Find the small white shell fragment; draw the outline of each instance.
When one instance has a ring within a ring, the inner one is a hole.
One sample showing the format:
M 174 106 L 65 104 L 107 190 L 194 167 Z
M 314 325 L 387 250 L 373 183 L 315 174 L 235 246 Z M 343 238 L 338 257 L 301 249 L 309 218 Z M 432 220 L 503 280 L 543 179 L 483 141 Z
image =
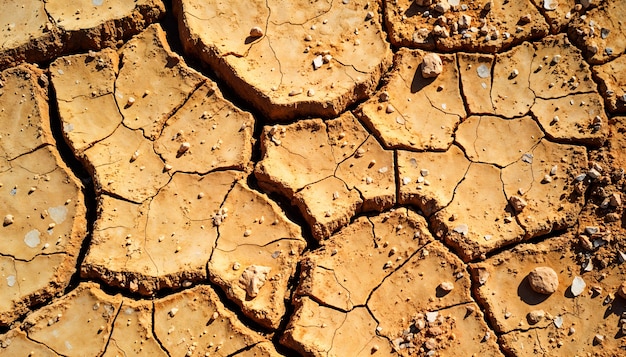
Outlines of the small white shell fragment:
M 481 64 L 477 69 L 477 73 L 480 78 L 488 78 L 490 75 L 490 71 L 488 67 L 484 64 Z
M 554 176 L 555 175 L 556 175 L 558 168 L 558 167 L 559 166 L 556 165 L 552 166 L 552 167 L 550 171 L 550 175 Z
M 556 9 L 558 5 L 558 1 L 556 0 L 543 0 L 543 8 L 547 11 L 552 11 Z
M 249 237 L 252 233 L 253 232 L 249 229 L 248 229 L 244 231 L 243 236 L 245 237 Z
M 571 292 L 574 297 L 579 296 L 583 291 L 586 286 L 586 284 L 583 279 L 579 276 L 576 276 L 573 280 L 572 284 L 570 288 Z
M 136 101 L 134 97 L 130 96 L 132 97 L 129 97 L 127 103 L 127 107 L 128 107 L 132 106 L 135 102 Z
M 244 287 L 247 293 L 250 298 L 254 298 L 258 295 L 259 291 L 265 283 L 268 275 L 271 270 L 270 267 L 251 265 L 243 272 L 239 280 L 239 281 Z
M 131 162 L 132 162 L 136 161 L 140 154 L 140 152 L 139 151 L 135 151 L 132 155 L 130 161 Z
M 402 180 L 403 185 L 407 185 L 411 182 L 411 178 L 409 177 L 404 177 Z
M 453 229 L 454 232 L 467 236 L 468 232 L 469 232 L 469 228 L 467 224 L 460 224 Z
M 9 287 L 13 287 L 16 283 L 16 276 L 14 275 L 10 275 L 6 277 L 7 283 L 7 284 Z
M 557 316 L 553 321 L 554 321 L 555 328 L 556 327 L 560 329 L 562 327 L 563 323 L 563 318 L 561 316 Z
M 34 248 L 38 246 L 40 243 L 40 232 L 36 229 L 34 229 L 25 234 L 25 236 L 24 241 L 28 247 Z

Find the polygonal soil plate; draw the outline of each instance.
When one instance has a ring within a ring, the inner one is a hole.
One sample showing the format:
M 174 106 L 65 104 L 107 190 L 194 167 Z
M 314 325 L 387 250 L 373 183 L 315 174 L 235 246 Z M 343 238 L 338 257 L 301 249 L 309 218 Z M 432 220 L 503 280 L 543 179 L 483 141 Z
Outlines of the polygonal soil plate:
M 174 10 L 178 19 L 180 38 L 186 51 L 198 57 L 206 63 L 242 97 L 249 101 L 264 114 L 275 121 L 305 116 L 331 117 L 339 115 L 349 105 L 371 93 L 390 63 L 391 52 L 381 25 L 380 3 L 360 0 L 344 1 L 293 1 L 287 2 L 254 0 L 250 2 L 175 0 Z
M 325 122 L 319 119 L 302 120 L 290 125 L 266 127 L 262 134 L 261 143 L 262 159 L 256 167 L 255 174 L 261 187 L 270 192 L 277 192 L 292 201 L 298 208 L 311 227 L 312 235 L 318 240 L 327 237 L 339 228 L 347 224 L 354 215 L 363 211 L 382 211 L 395 203 L 395 185 L 393 153 L 383 149 L 376 139 L 369 134 L 349 111 L 338 118 Z
M 27 312 L 33 305 L 41 303 L 59 293 L 68 285 L 76 265 L 81 244 L 86 234 L 86 209 L 80 182 L 64 163 L 56 149 L 50 126 L 47 97 L 47 79 L 41 71 L 33 67 L 24 65 L 0 73 L 0 82 L 4 83 L 0 91 L 0 120 L 3 124 L 0 130 L 0 227 L 0 275 L 2 287 L 0 291 L 0 325 L 6 325 Z

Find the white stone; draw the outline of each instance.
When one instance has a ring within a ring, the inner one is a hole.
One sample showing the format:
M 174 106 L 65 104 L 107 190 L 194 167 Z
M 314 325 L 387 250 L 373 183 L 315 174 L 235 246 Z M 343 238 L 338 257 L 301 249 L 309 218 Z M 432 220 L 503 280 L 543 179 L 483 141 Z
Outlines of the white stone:
M 437 318 L 439 314 L 437 311 L 433 311 L 435 312 L 426 312 L 426 320 L 431 323 L 435 321 Z
M 579 276 L 576 276 L 573 280 L 572 284 L 570 288 L 572 293 L 575 297 L 580 295 L 583 291 L 586 286 L 586 284 L 583 279 Z
M 477 69 L 477 73 L 480 78 L 488 78 L 490 75 L 490 71 L 488 67 L 484 64 L 481 64 Z
M 56 224 L 60 224 L 65 221 L 65 220 L 67 216 L 68 210 L 67 206 L 63 205 L 63 206 L 54 207 L 50 207 L 48 210 L 50 217 Z
M 561 316 L 557 316 L 554 320 L 554 326 L 560 329 L 562 327 L 563 323 L 563 318 Z
M 34 229 L 26 233 L 24 240 L 27 246 L 33 248 L 37 247 L 40 243 L 40 232 L 36 229 Z
M 323 64 L 323 57 L 320 55 L 319 55 L 313 59 L 313 64 L 314 70 L 316 70 L 320 68 Z
M 469 228 L 467 224 L 460 224 L 453 229 L 454 232 L 467 236 L 468 232 L 469 232 Z
M 543 3 L 543 8 L 548 11 L 552 11 L 556 9 L 558 5 L 558 4 L 557 0 L 544 0 Z

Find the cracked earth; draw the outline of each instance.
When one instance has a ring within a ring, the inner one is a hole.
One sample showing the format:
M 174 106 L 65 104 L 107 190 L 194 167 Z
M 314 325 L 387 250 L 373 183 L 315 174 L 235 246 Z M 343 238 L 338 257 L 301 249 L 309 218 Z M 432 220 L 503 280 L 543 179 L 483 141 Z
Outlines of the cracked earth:
M 233 1 L 163 0 L 0 1 L 0 247 L 0 355 L 17 356 L 612 356 L 626 355 L 626 219 L 624 215 L 626 132 L 626 2 L 602 0 L 401 0 Z

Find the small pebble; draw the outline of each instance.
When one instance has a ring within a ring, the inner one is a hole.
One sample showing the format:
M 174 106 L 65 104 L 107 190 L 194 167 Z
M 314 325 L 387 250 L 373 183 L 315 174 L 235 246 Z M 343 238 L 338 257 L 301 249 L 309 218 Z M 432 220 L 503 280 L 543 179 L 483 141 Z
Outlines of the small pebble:
M 7 214 L 4 218 L 3 222 L 3 226 L 7 226 L 13 224 L 14 222 L 14 216 L 10 214 Z
M 624 281 L 619 287 L 617 291 L 617 295 L 621 297 L 622 299 L 626 299 L 626 281 Z
M 454 289 L 454 285 L 453 283 L 448 281 L 443 281 L 439 286 L 440 289 L 446 292 L 449 292 L 453 290 Z
M 421 73 L 424 78 L 434 78 L 441 74 L 443 70 L 443 64 L 441 59 L 439 55 L 435 53 L 427 53 L 423 58 L 421 66 Z
M 598 345 L 603 343 L 605 338 L 604 336 L 600 334 L 596 334 L 594 337 L 594 344 Z
M 190 148 L 190 143 L 188 142 L 183 142 L 180 146 L 177 152 L 179 156 L 180 155 L 181 155 L 188 151 Z
M 557 290 L 559 283 L 558 275 L 552 268 L 548 267 L 535 267 L 528 275 L 528 280 L 532 290 L 540 294 L 549 295 L 553 293 Z
M 543 319 L 545 315 L 545 311 L 543 310 L 534 310 L 530 312 L 529 312 L 527 316 L 528 322 L 533 325 L 537 323 Z
M 249 32 L 250 37 L 256 38 L 264 36 L 263 35 L 263 30 L 259 27 L 253 27 L 252 29 L 251 27 L 250 34 Z

